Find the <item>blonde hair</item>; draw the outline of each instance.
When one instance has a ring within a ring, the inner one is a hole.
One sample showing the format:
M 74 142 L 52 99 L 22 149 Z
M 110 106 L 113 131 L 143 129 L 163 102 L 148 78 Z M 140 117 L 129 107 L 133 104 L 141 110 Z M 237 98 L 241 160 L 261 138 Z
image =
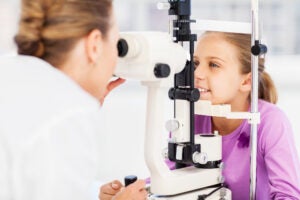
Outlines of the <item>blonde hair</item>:
M 247 34 L 230 33 L 220 32 L 205 32 L 204 35 L 213 34 L 220 34 L 225 40 L 233 45 L 237 48 L 239 55 L 238 53 L 238 58 L 240 62 L 241 68 L 241 73 L 243 74 L 247 74 L 251 72 L 251 35 Z M 272 79 L 269 74 L 265 71 L 265 59 L 263 58 L 259 58 L 259 92 L 258 96 L 259 98 L 274 104 L 276 104 L 278 99 L 277 91 L 274 83 Z
M 68 53 L 79 39 L 96 29 L 100 30 L 104 38 L 109 30 L 112 5 L 112 0 L 22 0 L 21 18 L 19 24 L 19 30 L 14 39 L 17 45 L 19 54 L 35 56 L 43 59 L 55 66 L 62 64 Z

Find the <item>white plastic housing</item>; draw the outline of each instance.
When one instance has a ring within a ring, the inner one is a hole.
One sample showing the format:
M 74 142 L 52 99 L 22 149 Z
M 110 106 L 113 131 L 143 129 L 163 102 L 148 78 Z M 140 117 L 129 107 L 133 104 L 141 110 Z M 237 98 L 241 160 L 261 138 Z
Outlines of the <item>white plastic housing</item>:
M 128 44 L 128 51 L 127 56 L 119 58 L 114 74 L 119 77 L 122 77 L 128 79 L 133 79 L 143 81 L 157 81 L 162 78 L 157 78 L 154 74 L 154 69 L 156 64 L 159 63 L 168 64 L 171 69 L 171 75 L 180 72 L 185 66 L 186 62 L 188 58 L 188 53 L 183 47 L 178 44 L 173 42 L 171 37 L 168 33 L 158 32 L 124 32 L 120 34 L 120 38 L 124 39 Z
M 207 161 L 217 161 L 222 159 L 222 137 L 220 136 L 212 136 L 196 135 L 195 138 L 195 143 L 197 144 L 201 144 L 201 153 L 206 153 L 208 157 Z

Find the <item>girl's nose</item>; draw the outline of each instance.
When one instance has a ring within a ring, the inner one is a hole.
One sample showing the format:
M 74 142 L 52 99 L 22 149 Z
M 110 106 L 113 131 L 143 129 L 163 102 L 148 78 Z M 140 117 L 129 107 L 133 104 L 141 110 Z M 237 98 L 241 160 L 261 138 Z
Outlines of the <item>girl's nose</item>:
M 204 79 L 206 75 L 205 76 L 206 73 L 205 66 L 204 66 L 200 64 L 198 65 L 200 66 L 197 66 L 194 72 L 194 75 L 196 79 Z

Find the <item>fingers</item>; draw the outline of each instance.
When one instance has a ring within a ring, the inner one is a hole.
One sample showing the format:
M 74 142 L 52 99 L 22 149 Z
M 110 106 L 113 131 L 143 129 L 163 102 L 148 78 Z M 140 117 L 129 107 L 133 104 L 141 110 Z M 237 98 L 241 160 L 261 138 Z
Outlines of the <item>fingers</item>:
M 139 184 L 136 186 L 137 190 L 135 190 L 132 194 L 133 199 L 136 200 L 146 200 L 147 198 L 148 193 L 147 192 L 145 189 L 145 184 L 143 183 L 144 184 Z
M 113 197 L 114 196 L 119 192 L 122 187 L 122 186 L 121 182 L 120 182 L 116 180 L 114 180 L 114 181 L 101 186 L 99 195 L 99 199 L 102 200 L 111 200 Z
M 143 200 L 147 199 L 147 193 L 145 189 L 146 184 L 144 180 L 138 180 L 126 187 L 122 190 L 115 195 L 117 196 L 114 196 L 114 200 Z
M 126 187 L 126 190 L 130 190 L 130 192 L 129 192 L 131 196 L 134 200 L 145 200 L 147 196 L 147 191 L 145 189 L 146 184 L 144 180 L 137 180 L 137 181 L 133 183 Z
M 117 180 L 115 180 L 111 183 L 111 187 L 115 190 L 118 190 L 123 186 L 121 182 Z
M 111 182 L 101 186 L 99 196 L 99 200 L 143 200 L 147 199 L 147 193 L 145 189 L 146 183 L 144 180 L 138 180 L 131 184 L 125 188 L 123 186 L 120 181 L 115 180 Z
M 129 188 L 133 188 L 135 190 L 143 190 L 145 188 L 146 184 L 147 183 L 143 180 L 138 180 L 128 186 L 126 187 Z

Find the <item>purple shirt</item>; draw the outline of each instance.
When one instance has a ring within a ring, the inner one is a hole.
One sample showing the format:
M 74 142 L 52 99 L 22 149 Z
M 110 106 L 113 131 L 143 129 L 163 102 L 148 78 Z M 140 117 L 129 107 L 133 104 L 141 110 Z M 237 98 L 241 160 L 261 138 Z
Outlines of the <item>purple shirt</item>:
M 258 127 L 258 135 L 257 140 L 258 144 L 257 155 L 257 175 L 256 200 L 265 200 L 274 199 L 278 200 L 287 199 L 300 199 L 300 169 L 299 158 L 295 147 L 293 134 L 291 126 L 285 114 L 275 105 L 259 99 L 259 111 L 261 115 L 261 121 Z M 225 181 L 232 192 L 232 200 L 245 200 L 249 199 L 250 183 L 250 148 L 249 144 L 250 136 L 250 125 L 245 119 L 240 126 L 234 131 L 228 135 L 222 137 L 222 155 L 225 166 L 223 173 L 225 177 Z M 212 132 L 211 116 L 195 116 L 195 132 L 198 134 Z

